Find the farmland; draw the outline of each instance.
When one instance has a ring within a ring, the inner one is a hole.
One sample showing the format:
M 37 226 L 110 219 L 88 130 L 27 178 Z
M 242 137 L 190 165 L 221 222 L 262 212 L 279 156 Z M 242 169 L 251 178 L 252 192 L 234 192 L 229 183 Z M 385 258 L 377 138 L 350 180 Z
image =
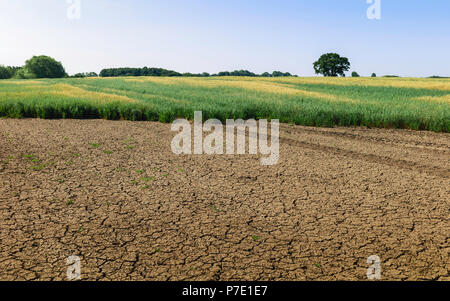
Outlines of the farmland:
M 67 256 L 79 256 L 82 266 L 82 280 L 367 280 L 368 257 L 376 255 L 380 258 L 384 280 L 449 280 L 448 223 L 450 174 L 449 79 L 355 78 L 276 78 L 217 77 L 205 78 L 125 77 L 0 81 L 0 117 L 0 154 L 0 280 L 66 280 Z M 174 135 L 168 122 L 178 117 L 192 118 L 195 110 L 202 110 L 204 118 L 280 118 L 280 159 L 275 166 L 261 166 L 261 155 L 176 155 L 170 150 Z
M 227 77 L 196 78 L 168 77 L 125 77 L 121 78 L 50 79 L 40 80 L 0 80 L 0 117 L 25 118 L 68 118 L 87 119 L 98 118 L 116 120 L 122 119 L 134 121 L 154 121 L 169 122 L 179 117 L 192 119 L 195 110 L 203 111 L 204 118 L 216 118 L 222 121 L 226 119 L 250 118 L 280 119 L 281 122 L 307 126 L 329 127 L 338 126 L 364 126 L 380 128 L 393 128 L 450 132 L 450 79 L 384 78 L 299 78 L 295 77 L 279 78 Z
M 78 255 L 82 260 L 82 280 L 367 280 L 367 257 L 377 255 L 382 260 L 382 280 L 450 280 L 448 213 L 450 209 L 449 176 L 450 136 L 446 133 L 422 132 L 408 130 L 353 128 L 317 128 L 280 124 L 280 162 L 273 166 L 261 166 L 259 155 L 225 156 L 173 155 L 170 145 L 173 134 L 168 123 L 150 122 L 80 120 L 0 119 L 0 255 L 0 280 L 66 280 L 67 256 Z

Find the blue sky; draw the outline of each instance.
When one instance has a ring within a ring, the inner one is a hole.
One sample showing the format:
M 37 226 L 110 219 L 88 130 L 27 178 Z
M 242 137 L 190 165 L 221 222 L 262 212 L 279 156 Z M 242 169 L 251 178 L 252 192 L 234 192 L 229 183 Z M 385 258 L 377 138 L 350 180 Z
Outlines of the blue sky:
M 259 73 L 276 70 L 286 71 L 303 76 L 314 76 L 312 64 L 322 53 L 336 52 L 349 58 L 352 64 L 351 70 L 367 76 L 374 72 L 379 75 L 394 74 L 404 76 L 450 75 L 450 0 L 381 0 L 381 20 L 368 20 L 366 12 L 369 5 L 365 0 L 221 0 L 81 0 L 81 19 L 71 21 L 67 16 L 68 4 L 66 0 L 0 0 L 0 65 L 23 65 L 26 59 L 34 55 L 47 54 L 62 62 L 70 74 L 88 71 L 99 72 L 102 68 L 126 66 L 133 67 L 151 66 L 176 70 L 182 72 L 208 72 L 213 73 L 226 70 L 246 69 Z

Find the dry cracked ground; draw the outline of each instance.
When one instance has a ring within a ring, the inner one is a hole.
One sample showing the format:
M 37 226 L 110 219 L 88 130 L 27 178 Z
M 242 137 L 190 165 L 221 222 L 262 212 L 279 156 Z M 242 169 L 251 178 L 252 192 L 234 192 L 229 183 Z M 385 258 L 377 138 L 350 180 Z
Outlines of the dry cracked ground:
M 274 166 L 260 166 L 259 156 L 176 156 L 171 151 L 170 144 L 173 136 L 167 123 L 90 120 L 20 120 L 2 119 L 0 123 L 0 280 L 66 280 L 67 256 L 80 256 L 82 280 L 365 280 L 370 255 L 380 256 L 383 280 L 450 280 L 450 208 L 449 177 L 450 134 L 426 132 L 354 128 L 319 129 L 286 125 L 281 126 L 280 162 Z

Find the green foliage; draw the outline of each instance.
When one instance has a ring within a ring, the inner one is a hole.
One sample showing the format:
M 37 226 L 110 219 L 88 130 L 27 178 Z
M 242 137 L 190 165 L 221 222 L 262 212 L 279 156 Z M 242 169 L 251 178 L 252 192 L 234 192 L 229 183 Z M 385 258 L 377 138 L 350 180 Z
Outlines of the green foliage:
M 22 68 L 20 67 L 16 67 L 6 66 L 0 65 L 0 79 L 8 79 L 13 78 L 18 70 Z
M 210 77 L 211 75 L 209 73 L 205 72 L 200 74 L 187 73 L 183 73 L 182 76 L 185 77 Z
M 1 65 L 0 66 L 0 79 L 8 79 L 12 77 L 12 75 L 9 69 L 8 68 Z
M 145 67 L 143 68 L 117 68 L 103 69 L 100 73 L 100 77 L 109 77 L 132 76 L 165 76 L 170 77 L 177 76 L 181 76 L 181 74 L 177 72 L 160 68 L 151 68 Z
M 175 71 L 158 68 L 149 68 L 145 67 L 143 68 L 117 68 L 103 69 L 100 73 L 100 77 L 110 77 L 133 76 L 147 76 L 184 77 L 206 77 L 217 76 L 224 77 L 229 76 L 266 77 L 284 77 L 293 76 L 288 72 L 284 73 L 279 71 L 275 71 L 271 74 L 267 72 L 259 75 L 247 70 L 223 71 L 212 75 L 206 72 L 201 73 L 197 74 L 193 73 L 184 73 L 182 74 Z M 83 74 L 77 74 L 73 77 L 88 77 Z
M 372 73 L 371 77 L 373 77 L 373 78 L 378 76 L 375 74 L 377 73 Z
M 67 75 L 64 68 L 60 62 L 58 62 L 52 58 L 47 56 L 35 56 L 28 60 L 27 59 L 25 66 L 20 70 L 23 70 L 23 78 L 61 78 Z
M 86 73 L 77 73 L 70 77 L 78 78 L 93 77 L 98 77 L 98 74 L 94 72 L 88 72 Z
M 353 71 L 351 75 L 353 77 L 360 77 L 360 76 L 357 72 Z
M 18 70 L 15 75 L 14 78 L 19 79 L 32 79 L 38 77 L 28 69 L 24 67 Z
M 219 71 L 218 76 L 243 76 L 254 77 L 258 76 L 254 73 L 247 70 L 236 70 L 231 72 L 227 71 L 220 72 Z
M 327 77 L 345 76 L 344 72 L 350 70 L 350 63 L 347 58 L 343 57 L 336 53 L 328 53 L 321 56 L 318 61 L 313 64 L 314 68 L 316 74 L 321 74 Z

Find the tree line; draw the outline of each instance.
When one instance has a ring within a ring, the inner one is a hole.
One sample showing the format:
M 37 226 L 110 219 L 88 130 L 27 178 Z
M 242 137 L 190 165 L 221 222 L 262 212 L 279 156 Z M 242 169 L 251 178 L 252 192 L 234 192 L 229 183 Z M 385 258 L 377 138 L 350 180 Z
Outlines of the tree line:
M 23 67 L 1 66 L 0 64 L 0 79 L 6 79 L 13 78 L 22 79 L 45 78 L 62 78 L 68 76 L 62 64 L 50 57 L 46 56 L 33 56 L 31 59 L 27 60 Z
M 206 77 L 217 76 L 221 77 L 226 76 L 236 76 L 259 77 L 272 77 L 295 76 L 288 72 L 284 73 L 279 71 L 275 71 L 271 73 L 266 72 L 262 74 L 258 74 L 245 70 L 226 71 L 220 72 L 216 74 L 211 74 L 206 72 L 197 74 L 193 73 L 180 73 L 172 70 L 168 70 L 160 68 L 152 68 L 145 67 L 141 68 L 112 68 L 104 69 L 99 73 L 100 77 L 109 77 L 132 76 L 154 76 L 177 77 Z
M 15 66 L 4 66 L 0 65 L 0 79 L 12 79 L 10 78 L 21 79 L 48 78 L 59 78 L 72 77 L 76 78 L 93 77 L 110 77 L 133 76 L 149 76 L 172 77 L 206 77 L 217 76 L 221 77 L 228 76 L 268 77 L 278 77 L 297 76 L 287 72 L 275 71 L 271 73 L 267 72 L 261 74 L 257 74 L 246 70 L 224 71 L 215 74 L 211 74 L 206 72 L 200 73 L 181 73 L 171 70 L 160 68 L 152 68 L 148 67 L 138 68 L 108 68 L 101 70 L 100 74 L 93 72 L 78 73 L 71 76 L 67 74 L 62 64 L 49 56 L 34 56 L 26 61 L 25 65 L 21 67 Z
M 26 61 L 25 65 L 21 67 L 0 65 L 0 79 L 8 79 L 13 78 L 22 79 L 45 78 L 56 78 L 73 77 L 77 78 L 92 77 L 99 77 L 146 76 L 177 77 L 218 77 L 235 76 L 258 77 L 298 77 L 288 72 L 273 71 L 272 73 L 266 72 L 259 74 L 254 73 L 247 70 L 223 71 L 216 74 L 211 74 L 206 72 L 197 74 L 193 73 L 180 73 L 172 70 L 168 70 L 161 68 L 151 68 L 147 67 L 139 68 L 110 68 L 104 69 L 98 74 L 94 72 L 78 73 L 69 77 L 61 63 L 52 58 L 47 56 L 34 56 Z M 350 70 L 350 63 L 347 57 L 343 57 L 336 53 L 328 53 L 321 56 L 313 65 L 316 74 L 320 74 L 326 77 L 335 77 L 340 76 L 345 77 L 345 72 Z M 351 75 L 353 77 L 361 77 L 355 70 Z M 394 75 L 387 75 L 384 77 L 399 77 Z M 372 73 L 371 77 L 377 77 L 376 73 Z M 434 76 L 430 78 L 446 78 L 444 77 Z

